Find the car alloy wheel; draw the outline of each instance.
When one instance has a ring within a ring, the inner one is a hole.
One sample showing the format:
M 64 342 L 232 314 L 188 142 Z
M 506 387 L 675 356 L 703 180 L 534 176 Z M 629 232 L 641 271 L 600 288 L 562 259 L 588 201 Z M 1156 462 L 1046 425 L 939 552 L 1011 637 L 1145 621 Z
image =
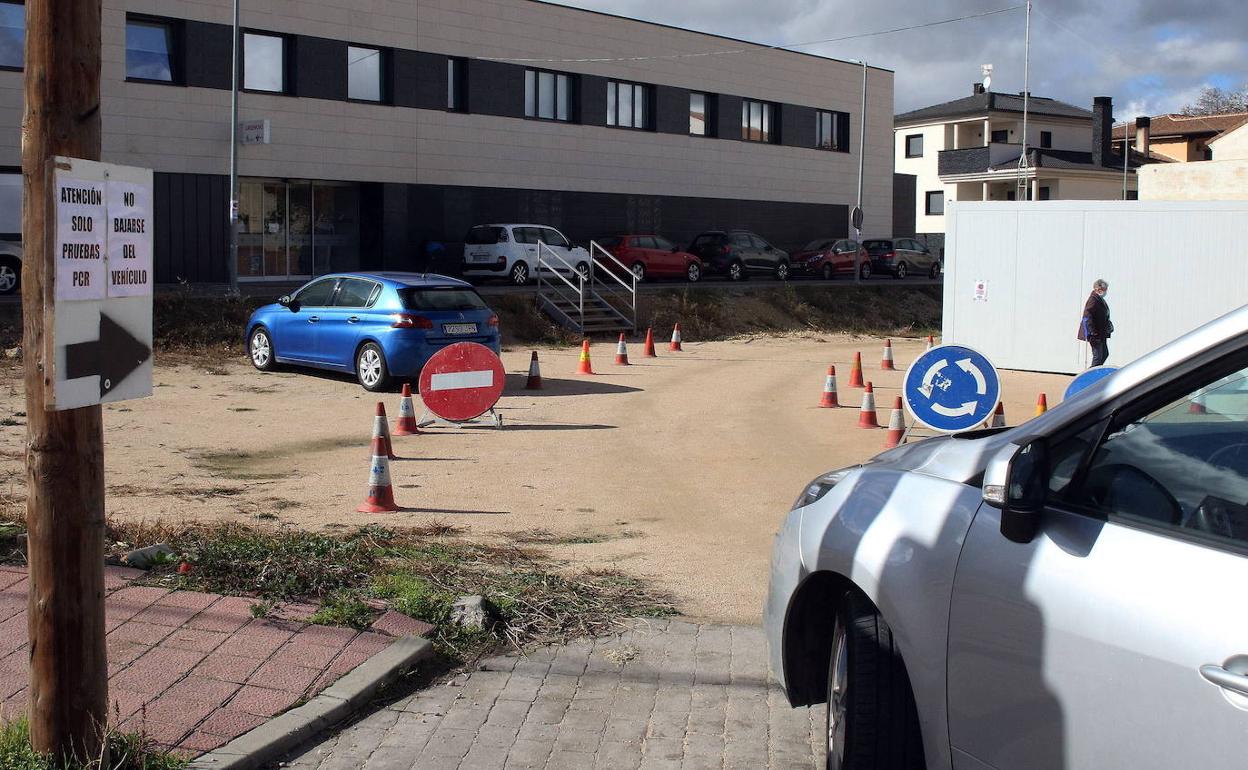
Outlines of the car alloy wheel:
M 357 355 L 356 364 L 356 372 L 359 383 L 367 390 L 371 392 L 383 391 L 389 384 L 390 379 L 386 363 L 381 350 L 377 344 L 370 342 L 363 345 Z
M 866 280 L 870 278 L 871 274 L 871 268 L 869 263 L 862 263 L 859 270 L 861 280 Z
M 588 281 L 590 277 L 590 270 L 588 264 L 582 262 L 576 265 L 575 270 L 582 280 Z
M 740 262 L 734 261 L 728 266 L 728 275 L 731 281 L 739 281 L 743 279 L 744 275 L 744 270 L 743 266 Z
M 14 292 L 17 288 L 19 277 L 18 271 L 12 266 L 8 264 L 0 264 L 0 296 Z
M 267 331 L 262 328 L 253 332 L 250 344 L 250 354 L 254 367 L 260 370 L 267 370 L 271 368 L 273 363 L 273 346 Z
M 848 697 L 848 664 L 847 636 L 843 614 L 837 613 L 833 637 L 832 655 L 829 667 L 828 688 L 828 700 L 826 726 L 827 770 L 840 770 L 844 767 L 845 757 Z
M 687 267 L 687 277 L 689 282 L 694 283 L 698 282 L 701 277 L 701 269 L 698 263 L 692 261 Z
M 831 265 L 825 263 L 822 268 L 821 273 L 823 280 L 832 280 L 834 275 L 833 269 Z
M 511 278 L 513 285 L 522 286 L 527 284 L 529 279 L 529 273 L 527 264 L 523 262 L 518 262 L 512 269 L 511 274 Z
M 781 261 L 776 268 L 776 278 L 781 281 L 786 281 L 789 277 L 789 263 Z
M 930 272 L 930 277 L 933 279 L 938 278 L 940 274 L 942 269 L 941 263 L 937 261 L 933 263 Z
M 896 279 L 902 279 L 906 278 L 907 274 L 907 268 L 906 263 L 902 262 L 897 265 L 895 272 Z
M 646 272 L 646 268 L 644 264 L 640 262 L 636 262 L 631 266 L 631 271 L 637 282 L 641 282 L 645 280 Z

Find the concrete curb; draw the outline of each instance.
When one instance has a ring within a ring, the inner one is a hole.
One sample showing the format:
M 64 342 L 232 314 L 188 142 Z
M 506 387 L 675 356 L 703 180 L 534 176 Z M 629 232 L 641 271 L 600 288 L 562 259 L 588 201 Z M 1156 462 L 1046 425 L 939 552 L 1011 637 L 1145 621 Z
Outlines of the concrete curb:
M 384 650 L 375 654 L 304 705 L 291 709 L 223 746 L 196 759 L 190 765 L 191 770 L 252 770 L 275 761 L 297 746 L 343 721 L 366 704 L 381 689 L 433 654 L 432 643 L 426 639 L 409 636 L 396 639 Z

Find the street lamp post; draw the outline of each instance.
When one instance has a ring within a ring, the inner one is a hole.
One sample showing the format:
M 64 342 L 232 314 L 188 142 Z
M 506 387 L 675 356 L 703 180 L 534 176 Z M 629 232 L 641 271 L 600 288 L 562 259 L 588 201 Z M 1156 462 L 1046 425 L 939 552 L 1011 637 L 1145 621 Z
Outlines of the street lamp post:
M 238 277 L 238 222 L 239 218 L 238 165 L 238 121 L 240 22 L 240 0 L 233 0 L 233 29 L 230 144 L 229 157 L 230 167 L 229 190 L 229 252 L 228 263 L 229 291 L 232 296 L 239 294 Z

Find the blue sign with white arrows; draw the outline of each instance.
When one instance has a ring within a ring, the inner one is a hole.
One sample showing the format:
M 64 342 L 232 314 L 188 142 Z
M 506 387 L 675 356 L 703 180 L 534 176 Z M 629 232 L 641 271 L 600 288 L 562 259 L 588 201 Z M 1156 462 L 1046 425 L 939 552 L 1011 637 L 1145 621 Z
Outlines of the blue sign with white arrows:
M 1067 399 L 1117 371 L 1117 367 L 1111 366 L 1098 366 L 1086 370 L 1074 378 L 1069 384 L 1064 394 L 1064 400 Z
M 1000 397 L 1000 381 L 997 371 L 985 356 L 969 348 L 955 345 L 943 345 L 927 351 L 910 365 L 903 381 L 903 398 L 910 413 L 917 422 L 933 430 L 945 433 L 955 433 L 971 429 L 983 424 L 992 414 Z

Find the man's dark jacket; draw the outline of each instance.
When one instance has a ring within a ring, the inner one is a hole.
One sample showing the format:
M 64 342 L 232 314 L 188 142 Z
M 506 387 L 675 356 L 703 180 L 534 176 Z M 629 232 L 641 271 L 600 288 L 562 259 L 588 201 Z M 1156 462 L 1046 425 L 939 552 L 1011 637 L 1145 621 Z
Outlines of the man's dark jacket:
M 1093 290 L 1085 305 L 1077 339 L 1083 340 L 1094 339 L 1107 339 L 1111 337 L 1113 330 L 1107 302 Z

